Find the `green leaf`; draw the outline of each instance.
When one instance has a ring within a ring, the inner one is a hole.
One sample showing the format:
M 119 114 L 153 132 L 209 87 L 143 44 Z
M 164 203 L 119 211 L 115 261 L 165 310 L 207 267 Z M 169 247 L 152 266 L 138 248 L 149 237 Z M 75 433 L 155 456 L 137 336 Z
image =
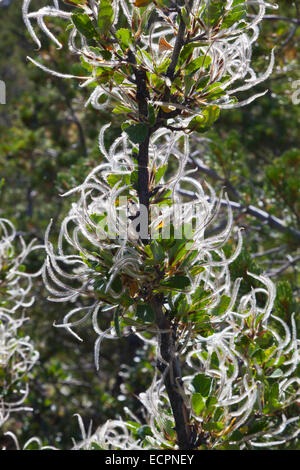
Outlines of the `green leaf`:
M 275 408 L 281 405 L 278 403 L 279 389 L 279 383 L 277 382 L 275 382 L 271 387 L 269 395 L 269 399 L 271 406 Z
M 143 425 L 139 427 L 137 431 L 137 435 L 140 439 L 144 439 L 147 436 L 152 436 L 152 432 L 150 426 L 147 425 Z
M 168 165 L 166 164 L 162 166 L 157 169 L 155 175 L 155 183 L 157 184 L 161 180 L 165 173 L 167 169 Z
M 205 407 L 205 400 L 201 394 L 199 393 L 194 393 L 192 396 L 192 405 L 193 409 L 197 415 L 200 415 L 202 411 Z
M 204 430 L 209 431 L 221 431 L 224 427 L 225 424 L 224 423 L 219 421 L 219 422 L 210 421 L 210 422 L 204 424 Z
M 215 316 L 219 316 L 223 314 L 224 314 L 230 303 L 231 299 L 231 298 L 225 295 L 223 295 L 220 300 L 219 305 L 214 308 L 211 313 Z
M 254 421 L 249 427 L 249 434 L 254 434 L 262 431 L 267 428 L 268 421 L 266 420 L 261 420 L 259 421 Z
M 210 0 L 206 8 L 202 17 L 202 20 L 206 23 L 211 26 L 215 26 L 222 17 L 225 12 L 225 4 L 224 0 Z
M 185 71 L 188 74 L 194 73 L 201 68 L 205 68 L 209 66 L 211 62 L 211 58 L 210 57 L 206 55 L 207 56 L 202 56 L 198 57 L 192 61 L 186 66 Z
M 206 415 L 208 415 L 214 411 L 217 403 L 219 402 L 215 396 L 210 396 L 212 397 L 208 397 L 206 401 L 206 406 L 205 411 Z
M 84 67 L 88 72 L 92 72 L 93 68 L 93 66 L 92 66 L 88 63 L 86 62 L 82 56 L 80 56 L 80 60 L 83 68 Z
M 123 287 L 121 279 L 119 275 L 117 275 L 114 279 L 111 284 L 112 289 L 117 293 L 120 293 L 122 291 L 122 287 Z
M 194 265 L 194 266 L 190 268 L 190 274 L 193 276 L 195 276 L 199 274 L 205 270 L 205 268 L 201 265 Z
M 94 280 L 93 288 L 97 291 L 102 291 L 104 292 L 106 285 L 104 280 L 101 275 Z
M 195 81 L 192 77 L 191 74 L 188 74 L 184 76 L 184 95 L 187 96 L 190 92 L 191 89 L 195 83 Z
M 34 441 L 31 442 L 31 443 L 26 446 L 26 450 L 32 451 L 35 450 L 40 450 L 38 442 Z
M 162 427 L 166 433 L 168 435 L 172 438 L 174 438 L 175 437 L 174 422 L 170 419 L 165 418 L 162 414 L 161 419 Z
M 98 24 L 101 36 L 107 36 L 109 32 L 113 22 L 114 16 L 114 11 L 110 0 L 101 0 L 99 5 L 98 16 Z
M 176 311 L 176 316 L 180 318 L 181 317 L 187 312 L 188 312 L 189 306 L 185 295 L 184 294 L 180 294 L 176 299 L 174 303 L 174 304 Z
M 121 181 L 122 177 L 122 175 L 118 174 L 110 174 L 109 176 L 108 174 L 107 180 L 108 184 L 112 187 L 114 187 L 117 183 Z
M 121 105 L 117 105 L 113 110 L 112 112 L 116 114 L 119 114 L 130 113 L 132 110 L 128 107 Z
M 283 376 L 283 371 L 279 368 L 277 369 L 275 369 L 272 373 L 272 374 L 267 377 L 269 378 L 279 378 Z
M 183 65 L 183 63 L 190 60 L 192 56 L 194 49 L 202 46 L 206 44 L 205 43 L 199 42 L 193 42 L 191 43 L 183 46 L 183 47 L 180 53 L 179 60 L 179 65 Z
M 190 22 L 191 18 L 186 8 L 184 7 L 182 7 L 181 10 L 181 16 L 187 28 L 190 26 Z
M 204 96 L 207 94 L 207 89 L 208 91 L 210 87 L 206 88 L 210 79 L 210 76 L 207 74 L 204 75 L 200 74 L 200 76 L 195 85 L 195 88 L 197 92 L 202 92 L 203 89 L 207 88 L 206 89 Z
M 210 293 L 210 292 L 206 290 L 201 286 L 198 286 L 195 291 L 192 295 L 192 307 L 197 307 L 201 306 L 202 307 L 206 305 L 210 302 L 210 297 L 209 299 Z
M 192 385 L 196 393 L 200 394 L 203 397 L 208 397 L 210 393 L 212 381 L 212 379 L 203 374 L 197 374 L 194 378 L 192 382 Z
M 134 326 L 140 327 L 142 323 L 140 322 L 142 321 L 137 321 L 132 319 L 132 318 L 127 317 L 123 317 L 123 322 L 125 325 Z
M 206 131 L 218 118 L 220 113 L 220 109 L 218 106 L 214 105 L 213 106 L 209 106 L 203 110 L 201 115 L 199 116 L 194 117 L 190 122 L 188 126 L 188 128 L 194 131 L 201 133 Z
M 97 67 L 96 73 L 97 75 L 97 82 L 100 83 L 104 84 L 109 82 L 113 77 L 114 73 L 114 71 L 107 67 Z M 99 102 L 99 99 L 98 100 Z
M 93 213 L 94 214 L 90 214 L 90 218 L 92 221 L 93 222 L 98 225 L 106 216 L 105 214 L 101 214 Z
M 91 449 L 94 450 L 105 450 L 95 442 L 92 442 L 91 445 Z
M 222 29 L 229 28 L 246 17 L 247 12 L 247 8 L 246 4 L 244 0 L 234 0 L 234 1 L 230 9 L 227 13 L 222 22 L 222 26 L 221 27 Z
M 130 176 L 130 182 L 133 188 L 137 190 L 138 188 L 138 172 L 139 171 L 136 170 L 132 171 L 132 172 Z
M 156 262 L 160 264 L 164 259 L 166 254 L 164 250 L 160 244 L 156 241 L 153 241 L 150 246 L 151 250 L 153 254 L 153 257 Z
M 203 96 L 207 97 L 210 100 L 215 100 L 226 94 L 222 87 L 222 83 L 220 82 L 216 82 L 211 85 L 207 87 Z
M 88 15 L 84 13 L 77 12 L 73 12 L 71 18 L 73 23 L 79 32 L 89 40 L 93 39 L 93 37 L 97 34 L 95 29 Z
M 149 258 L 153 259 L 153 253 L 151 249 L 150 245 L 145 245 L 144 248 L 145 253 L 149 256 Z
M 237 441 L 237 442 L 241 440 L 244 436 L 244 435 L 241 431 L 237 430 L 235 430 L 231 435 L 231 440 L 233 441 Z
M 133 143 L 140 144 L 145 140 L 148 134 L 148 126 L 144 124 L 133 124 L 135 125 L 130 125 L 127 127 L 122 128 L 127 134 L 129 138 Z
M 155 124 L 156 120 L 155 110 L 152 104 L 150 102 L 148 105 L 148 119 L 150 126 L 153 126 Z
M 131 31 L 127 29 L 123 28 L 121 28 L 116 32 L 116 36 L 120 41 L 120 47 L 123 49 L 127 49 L 132 40 L 132 38 Z
M 91 46 L 89 48 L 91 52 L 93 52 L 96 56 L 100 55 L 104 55 L 102 54 L 108 52 L 101 49 L 99 47 L 95 47 Z M 111 59 L 111 54 L 110 57 Z
M 198 309 L 195 313 L 190 313 L 186 319 L 187 320 L 193 323 L 197 328 L 201 328 L 206 327 L 206 335 L 211 331 L 207 327 L 209 324 L 210 317 L 208 316 L 206 311 L 202 309 Z
M 191 265 L 195 258 L 197 257 L 198 253 L 196 250 L 189 251 L 190 250 L 190 246 L 188 250 L 189 252 L 187 253 L 185 253 L 184 257 L 181 261 L 180 259 L 180 268 L 187 267 L 188 265 L 189 269 Z M 193 275 L 191 271 L 192 269 L 191 267 L 190 273 L 191 274 Z
M 139 304 L 137 305 L 136 314 L 139 320 L 142 320 L 142 322 L 153 323 L 154 321 L 154 312 L 151 306 L 146 304 Z
M 186 240 L 179 239 L 177 240 L 176 240 L 174 245 L 170 248 L 169 253 L 169 264 L 172 265 L 176 263 L 186 252 L 187 251 L 186 248 L 187 243 Z
M 177 275 L 161 282 L 161 286 L 167 287 L 176 290 L 184 290 L 190 286 L 190 280 L 187 276 L 181 275 Z
M 165 58 L 160 64 L 156 66 L 156 71 L 158 74 L 162 74 L 166 72 L 169 65 L 170 65 L 171 59 L 169 58 Z

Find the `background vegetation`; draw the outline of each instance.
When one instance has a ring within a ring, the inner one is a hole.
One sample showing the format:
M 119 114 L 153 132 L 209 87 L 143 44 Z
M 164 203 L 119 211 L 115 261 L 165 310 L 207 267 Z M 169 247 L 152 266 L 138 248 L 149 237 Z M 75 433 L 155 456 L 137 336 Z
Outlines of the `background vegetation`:
M 277 286 L 276 310 L 288 323 L 294 311 L 300 331 L 299 306 L 300 287 L 299 278 L 300 246 L 300 141 L 299 132 L 300 104 L 291 98 L 296 91 L 293 85 L 300 77 L 299 69 L 300 31 L 300 7 L 296 1 L 278 0 L 279 8 L 275 16 L 265 18 L 261 36 L 254 51 L 256 70 L 265 70 L 266 58 L 272 47 L 276 45 L 276 65 L 270 79 L 261 85 L 261 90 L 269 88 L 268 94 L 244 108 L 222 113 L 213 130 L 193 140 L 190 167 L 198 166 L 199 181 L 206 179 L 219 193 L 224 186 L 233 205 L 236 225 L 245 227 L 243 252 L 231 268 L 233 278 L 242 276 L 245 291 L 249 289 L 247 270 L 256 273 L 267 272 Z M 21 15 L 21 0 L 0 3 L 0 79 L 7 83 L 7 105 L 0 105 L 0 216 L 10 218 L 27 241 L 33 236 L 42 242 L 50 217 L 54 219 L 53 235 L 71 203 L 59 195 L 78 183 L 102 160 L 96 143 L 99 127 L 112 118 L 107 111 L 96 111 L 89 106 L 84 109 L 85 93 L 74 81 L 64 81 L 44 73 L 26 61 L 26 55 L 32 55 L 33 46 L 27 35 Z M 1 432 L 10 429 L 23 441 L 36 434 L 46 443 L 66 448 L 71 446 L 71 435 L 79 439 L 77 423 L 73 415 L 79 413 L 87 425 L 91 418 L 95 427 L 110 419 L 122 414 L 126 406 L 140 416 L 143 412 L 136 396 L 151 383 L 151 362 L 144 357 L 142 344 L 133 336 L 119 341 L 103 343 L 100 373 L 96 372 L 92 353 L 94 340 L 88 327 L 83 326 L 80 332 L 85 341 L 80 344 L 63 330 L 53 328 L 53 322 L 63 317 L 64 304 L 55 305 L 49 302 L 41 280 L 34 283 L 36 302 L 30 310 L 31 319 L 26 328 L 40 353 L 40 360 L 31 373 L 33 377 L 28 404 L 34 408 L 33 413 L 12 416 Z M 81 74 L 81 68 L 65 50 L 59 51 L 44 37 L 43 49 L 38 59 L 45 64 L 56 64 L 56 68 L 62 72 Z M 116 115 L 108 134 L 109 144 L 119 135 L 122 119 Z M 38 253 L 31 258 L 30 269 L 35 270 L 41 261 Z M 65 37 L 64 25 L 55 20 L 58 36 Z M 4 436 L 0 434 L 0 443 L 9 445 Z

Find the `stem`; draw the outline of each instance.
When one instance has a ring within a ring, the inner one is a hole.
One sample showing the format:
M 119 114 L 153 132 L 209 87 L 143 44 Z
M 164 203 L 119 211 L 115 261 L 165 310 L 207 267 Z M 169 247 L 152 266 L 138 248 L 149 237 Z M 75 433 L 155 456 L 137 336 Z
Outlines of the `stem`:
M 174 77 L 175 69 L 177 65 L 180 53 L 182 48 L 184 44 L 185 24 L 183 19 L 180 14 L 180 20 L 178 32 L 171 59 L 171 61 L 168 67 L 166 74 L 166 76 L 172 80 Z
M 179 58 L 181 50 L 184 45 L 185 41 L 184 37 L 185 31 L 185 24 L 182 17 L 179 12 L 180 20 L 177 37 L 175 43 L 170 63 L 168 67 L 166 72 L 166 76 L 172 81 L 174 78 L 175 71 Z M 153 128 L 155 130 L 162 125 L 162 123 L 165 119 L 169 119 L 175 117 L 181 113 L 181 110 L 178 109 L 170 113 L 166 113 L 160 108 L 157 119 L 157 125 Z M 170 99 L 171 92 L 170 87 L 166 86 L 163 98 L 162 100 L 167 103 Z
M 151 131 L 150 126 L 147 135 L 144 141 L 139 145 L 138 162 L 138 195 L 140 207 L 143 206 L 147 211 L 147 220 L 144 222 L 148 228 L 149 233 L 149 201 L 150 197 L 149 192 L 149 173 L 148 169 L 149 159 L 149 147 Z M 149 92 L 147 86 L 147 76 L 145 70 L 140 70 L 134 67 L 135 79 L 137 88 L 136 97 L 138 104 L 140 121 L 143 122 L 148 115 L 148 104 L 147 100 L 149 97 Z M 142 239 L 142 242 L 146 244 L 149 242 L 148 239 Z
M 156 323 L 159 329 L 160 341 L 160 353 L 164 362 L 160 362 L 157 366 L 164 377 L 164 384 L 169 398 L 175 422 L 175 426 L 177 437 L 177 442 L 180 450 L 191 450 L 194 448 L 192 440 L 192 428 L 189 423 L 190 413 L 183 399 L 183 384 L 181 370 L 179 360 L 176 354 L 176 336 L 169 319 L 164 314 L 160 300 L 156 296 L 151 303 L 155 313 Z
M 138 164 L 138 191 L 139 203 L 144 206 L 147 210 L 147 219 L 146 224 L 149 226 L 149 177 L 148 165 L 149 161 L 149 148 L 150 136 L 148 132 L 148 135 L 144 141 L 139 145 Z
M 165 315 L 162 309 L 162 304 L 158 297 L 154 297 L 152 304 L 155 313 L 156 323 L 159 329 L 160 341 L 160 352 L 163 362 L 157 365 L 164 378 L 164 382 L 171 406 L 174 418 L 178 444 L 180 450 L 184 450 L 193 449 L 192 434 L 192 428 L 189 423 L 190 414 L 188 409 L 185 404 L 183 397 L 183 384 L 181 370 L 179 361 L 175 353 L 176 349 L 176 335 L 169 320 Z M 138 162 L 138 195 L 140 208 L 142 204 L 147 210 L 147 226 L 149 232 L 149 173 L 148 169 L 149 159 L 149 150 L 150 136 L 153 129 L 149 128 L 147 135 L 143 142 L 139 145 Z M 143 123 L 148 116 L 148 102 L 149 94 L 147 86 L 147 80 L 146 71 L 137 69 L 135 58 L 130 54 L 128 58 L 133 67 L 137 89 L 136 96 L 138 104 L 140 121 Z M 185 26 L 181 17 L 179 30 L 171 62 L 167 72 L 168 78 L 173 78 L 174 72 L 183 43 L 183 39 Z M 146 244 L 150 242 L 147 238 L 141 241 Z

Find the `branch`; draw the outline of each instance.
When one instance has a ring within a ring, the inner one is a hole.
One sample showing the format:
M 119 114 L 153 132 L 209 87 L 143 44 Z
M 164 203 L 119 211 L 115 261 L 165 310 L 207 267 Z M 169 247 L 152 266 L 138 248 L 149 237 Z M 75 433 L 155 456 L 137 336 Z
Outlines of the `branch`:
M 300 19 L 285 17 L 287 16 L 271 15 L 265 15 L 264 18 L 264 20 L 274 20 L 285 21 L 298 25 L 300 25 Z M 247 15 L 251 18 L 255 18 L 257 16 L 252 14 L 251 14 Z
M 152 306 L 154 310 L 156 323 L 159 329 L 159 338 L 160 354 L 164 362 L 160 361 L 157 367 L 163 375 L 164 383 L 170 402 L 174 418 L 178 444 L 180 450 L 192 450 L 194 447 L 192 440 L 192 428 L 189 423 L 190 417 L 190 412 L 186 406 L 182 395 L 183 385 L 181 370 L 179 360 L 176 354 L 176 335 L 169 320 L 163 312 L 160 300 L 156 297 L 152 302 Z
M 272 248 L 263 252 L 259 252 L 255 254 L 251 255 L 251 256 L 253 259 L 256 258 L 267 256 L 271 254 L 272 254 L 276 253 L 281 252 L 289 246 L 285 244 L 286 245 L 277 246 L 279 247 Z
M 140 206 L 144 206 L 147 211 L 147 220 L 146 222 L 148 228 L 149 226 L 149 201 L 150 197 L 149 192 L 149 173 L 148 169 L 149 159 L 149 148 L 151 129 L 149 128 L 145 140 L 139 145 L 138 162 L 138 197 Z M 136 59 L 133 53 L 129 50 L 128 58 L 128 62 L 132 65 L 134 73 L 137 90 L 136 93 L 136 98 L 138 105 L 140 122 L 143 122 L 148 115 L 148 106 L 149 92 L 147 86 L 147 75 L 145 70 L 136 68 Z M 143 239 L 143 243 L 147 244 L 149 239 Z
M 248 205 L 246 206 L 240 203 L 221 199 L 221 206 L 230 206 L 233 210 L 238 210 L 246 214 L 250 215 L 267 224 L 276 230 L 293 236 L 296 240 L 300 241 L 300 231 L 297 230 L 291 227 L 287 227 L 283 221 L 271 215 L 267 212 L 260 209 L 252 205 Z M 179 189 L 178 192 L 182 195 L 193 199 L 197 199 L 198 197 L 195 192 Z M 210 199 L 208 196 L 207 198 L 209 201 Z
M 241 198 L 240 194 L 239 193 L 233 186 L 229 180 L 225 178 L 222 178 L 215 170 L 210 168 L 204 164 L 198 159 L 193 156 L 193 154 L 189 157 L 189 162 L 195 165 L 196 165 L 197 168 L 208 176 L 212 178 L 213 180 L 223 182 L 228 192 L 232 194 L 237 199 Z M 194 152 L 198 154 L 198 151 Z
M 293 258 L 289 256 L 290 259 L 282 266 L 276 270 L 271 271 L 267 273 L 269 277 L 272 277 L 280 275 L 283 272 L 290 267 L 296 264 L 297 264 L 298 261 L 300 261 L 300 255 L 297 256 Z
M 232 209 L 241 211 L 256 218 L 267 224 L 276 230 L 285 233 L 289 234 L 293 236 L 300 241 L 300 231 L 297 230 L 291 227 L 287 227 L 283 221 L 265 211 L 262 210 L 252 205 L 244 205 L 241 203 L 230 201 L 229 203 Z M 194 164 L 198 169 L 210 177 L 214 180 L 223 182 L 228 192 L 232 194 L 236 199 L 241 199 L 241 195 L 239 193 L 232 185 L 229 181 L 223 178 L 214 170 L 208 167 L 196 158 L 192 154 L 189 159 L 190 163 Z M 185 193 L 181 193 L 189 197 L 194 198 L 195 194 L 189 191 L 185 191 Z M 227 200 L 221 200 L 221 205 L 227 206 Z
M 174 77 L 175 70 L 177 65 L 180 53 L 181 50 L 184 44 L 185 23 L 180 13 L 179 14 L 180 18 L 180 22 L 177 36 L 172 55 L 170 64 L 169 65 L 166 74 L 166 75 L 171 81 Z

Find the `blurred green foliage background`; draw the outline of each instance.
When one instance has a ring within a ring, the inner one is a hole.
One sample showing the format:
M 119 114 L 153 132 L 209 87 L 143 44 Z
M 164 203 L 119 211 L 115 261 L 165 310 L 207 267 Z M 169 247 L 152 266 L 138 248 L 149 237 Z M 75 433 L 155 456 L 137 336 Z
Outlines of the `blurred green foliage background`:
M 276 312 L 288 322 L 295 311 L 299 330 L 300 262 L 300 138 L 299 131 L 300 109 L 300 79 L 299 57 L 300 43 L 300 4 L 293 0 L 278 0 L 279 10 L 264 20 L 260 38 L 254 50 L 255 69 L 261 74 L 266 68 L 271 49 L 276 45 L 276 63 L 272 76 L 258 88 L 257 92 L 268 88 L 269 92 L 263 97 L 244 108 L 222 112 L 214 128 L 204 135 L 204 139 L 193 138 L 190 162 L 191 168 L 197 167 L 199 180 L 209 182 L 218 194 L 224 187 L 234 205 L 235 225 L 244 227 L 244 251 L 230 269 L 233 278 L 242 276 L 245 291 L 252 285 L 246 271 L 257 273 L 267 272 L 277 286 Z M 7 105 L 0 105 L 0 216 L 10 218 L 27 241 L 36 236 L 42 243 L 50 217 L 54 220 L 53 235 L 57 235 L 60 222 L 68 210 L 72 199 L 60 197 L 62 193 L 81 182 L 91 169 L 102 161 L 96 140 L 100 127 L 111 120 L 110 108 L 99 111 L 84 106 L 89 90 L 79 88 L 78 82 L 52 77 L 26 61 L 28 55 L 61 72 L 80 74 L 84 70 L 66 49 L 58 50 L 43 36 L 43 51 L 36 51 L 23 24 L 20 0 L 6 0 L 0 7 L 0 79 L 5 81 L 7 90 Z M 92 419 L 94 428 L 110 418 L 123 415 L 126 406 L 139 416 L 144 415 L 137 396 L 151 383 L 153 363 L 144 353 L 142 343 L 134 336 L 103 344 L 100 373 L 96 373 L 93 357 L 93 337 L 87 324 L 80 329 L 84 342 L 79 343 L 64 330 L 53 327 L 54 322 L 59 323 L 69 306 L 65 304 L 56 305 L 47 301 L 47 295 L 41 280 L 34 283 L 36 302 L 27 314 L 31 318 L 26 331 L 32 338 L 40 354 L 39 363 L 32 372 L 31 389 L 27 404 L 34 408 L 34 412 L 12 416 L 0 433 L 0 445 L 12 445 L 3 434 L 8 429 L 16 432 L 22 442 L 36 434 L 46 443 L 69 449 L 72 445 L 71 438 L 80 439 L 75 413 L 79 413 L 86 424 Z M 107 137 L 107 146 L 120 134 L 122 118 L 115 115 Z M 66 24 L 51 19 L 52 25 L 63 42 Z M 38 252 L 30 261 L 27 269 L 34 270 L 43 260 Z M 219 224 L 226 222 L 225 208 Z

